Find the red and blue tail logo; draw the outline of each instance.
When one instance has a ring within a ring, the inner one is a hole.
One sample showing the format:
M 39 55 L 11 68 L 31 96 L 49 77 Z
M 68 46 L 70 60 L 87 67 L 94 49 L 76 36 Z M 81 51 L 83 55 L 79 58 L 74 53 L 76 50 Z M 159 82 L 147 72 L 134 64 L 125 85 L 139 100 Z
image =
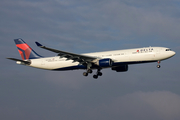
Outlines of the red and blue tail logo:
M 22 58 L 22 60 L 33 59 L 35 59 L 43 56 L 38 55 L 32 48 L 21 39 L 16 39 L 14 40 L 15 42 L 17 47 L 20 54 Z

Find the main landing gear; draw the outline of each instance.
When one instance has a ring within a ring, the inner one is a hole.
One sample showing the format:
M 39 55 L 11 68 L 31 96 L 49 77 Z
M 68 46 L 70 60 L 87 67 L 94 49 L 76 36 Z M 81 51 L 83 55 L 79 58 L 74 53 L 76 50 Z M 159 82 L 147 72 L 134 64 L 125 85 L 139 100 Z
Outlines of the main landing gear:
M 83 74 L 84 76 L 88 76 L 88 73 L 92 73 L 93 72 L 91 68 L 92 64 L 91 63 L 87 63 L 87 72 L 84 72 Z
M 85 71 L 83 74 L 84 76 L 88 76 L 88 73 L 92 73 L 93 71 L 90 69 L 88 69 L 86 73 Z
M 93 75 L 93 78 L 96 79 L 99 77 L 97 76 L 102 76 L 102 72 L 99 71 L 102 69 L 98 69 L 95 75 Z M 88 76 L 89 73 L 92 73 L 92 70 L 90 69 L 88 69 L 86 73 L 85 71 L 83 74 L 84 76 Z
M 160 61 L 158 61 L 157 69 L 158 68 L 162 67 L 160 65 Z
M 93 78 L 96 79 L 99 77 L 97 76 L 102 76 L 102 71 L 101 73 L 99 68 L 94 76 L 93 74 Z

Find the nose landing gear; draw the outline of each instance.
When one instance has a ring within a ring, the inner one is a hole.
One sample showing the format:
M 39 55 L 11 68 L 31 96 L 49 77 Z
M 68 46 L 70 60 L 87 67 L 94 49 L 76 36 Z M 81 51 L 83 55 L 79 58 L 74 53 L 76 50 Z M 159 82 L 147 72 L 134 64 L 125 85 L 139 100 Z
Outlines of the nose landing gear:
M 158 61 L 157 69 L 158 68 L 162 67 L 160 65 L 160 61 Z

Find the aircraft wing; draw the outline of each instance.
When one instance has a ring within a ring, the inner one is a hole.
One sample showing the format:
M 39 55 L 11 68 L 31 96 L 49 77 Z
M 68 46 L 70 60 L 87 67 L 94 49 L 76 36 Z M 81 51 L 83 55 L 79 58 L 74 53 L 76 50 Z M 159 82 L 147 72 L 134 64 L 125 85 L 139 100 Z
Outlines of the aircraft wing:
M 61 58 L 65 57 L 63 58 L 67 58 L 67 60 L 73 60 L 73 62 L 78 62 L 82 64 L 90 63 L 94 62 L 92 61 L 98 58 L 90 56 L 89 56 L 77 54 L 63 51 L 55 49 L 54 49 L 44 46 L 37 42 L 35 42 L 37 46 L 42 48 L 59 54 L 57 55 L 61 57 Z

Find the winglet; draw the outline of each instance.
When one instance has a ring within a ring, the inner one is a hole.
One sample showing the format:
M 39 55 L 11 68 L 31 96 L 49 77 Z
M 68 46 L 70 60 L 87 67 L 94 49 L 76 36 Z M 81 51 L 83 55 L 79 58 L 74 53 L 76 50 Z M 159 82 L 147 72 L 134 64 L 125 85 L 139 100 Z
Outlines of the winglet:
M 38 47 L 43 47 L 43 45 L 37 42 L 35 42 Z

